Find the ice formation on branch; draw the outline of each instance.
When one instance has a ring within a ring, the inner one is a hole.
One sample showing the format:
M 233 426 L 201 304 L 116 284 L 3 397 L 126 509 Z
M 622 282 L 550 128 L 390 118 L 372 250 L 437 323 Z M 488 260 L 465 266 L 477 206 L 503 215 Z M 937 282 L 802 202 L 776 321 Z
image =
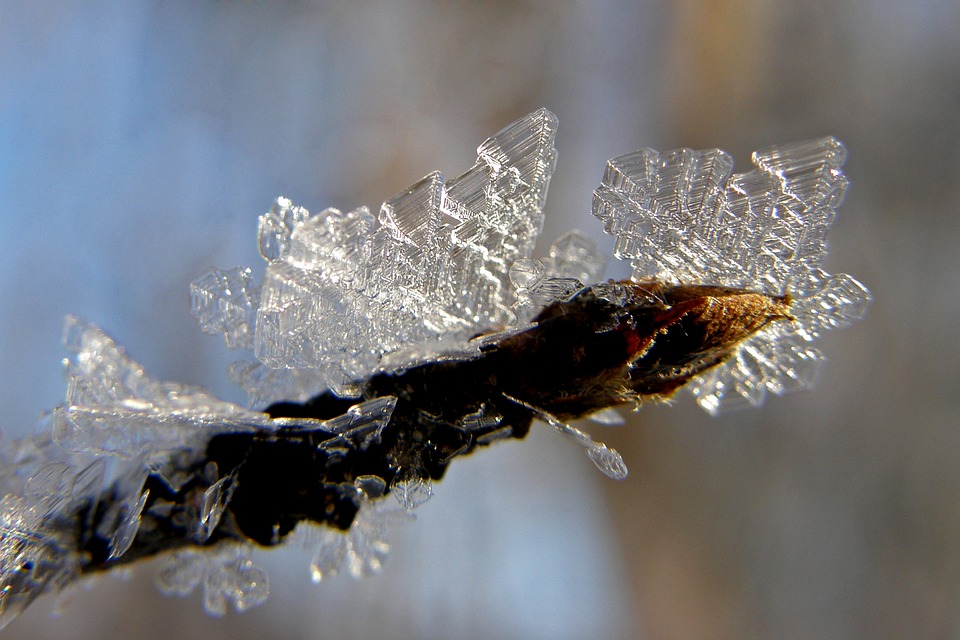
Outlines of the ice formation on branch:
M 448 182 L 436 171 L 384 203 L 376 217 L 365 207 L 346 213 L 327 208 L 317 216 L 281 197 L 260 220 L 259 249 L 268 263 L 261 291 L 252 286 L 248 270 L 210 271 L 191 285 L 194 314 L 205 332 L 223 332 L 229 346 L 252 348 L 260 363 L 272 370 L 310 370 L 304 385 L 292 389 L 280 382 L 284 375 L 266 376 L 282 385 L 277 390 L 257 384 L 258 400 L 305 399 L 325 387 L 350 395 L 351 384 L 376 370 L 384 353 L 462 339 L 486 328 L 509 325 L 515 317 L 510 308 L 516 299 L 509 280 L 509 265 L 530 255 L 542 227 L 544 201 L 556 158 L 553 142 L 558 120 L 543 108 L 515 122 L 479 146 L 477 164 Z
M 748 289 L 775 296 L 790 294 L 792 323 L 774 323 L 744 342 L 734 357 L 689 384 L 700 405 L 711 412 L 746 401 L 758 406 L 768 390 L 777 394 L 813 385 L 823 355 L 806 345 L 826 330 L 845 326 L 863 317 L 870 299 L 866 288 L 847 274 L 829 275 L 820 268 L 826 255 L 826 234 L 843 199 L 848 182 L 840 169 L 846 157 L 846 149 L 833 137 L 782 145 L 753 152 L 754 171 L 730 176 L 734 161 L 722 150 L 695 151 L 686 149 L 662 153 L 647 148 L 609 161 L 600 188 L 595 192 L 593 212 L 604 224 L 606 231 L 616 237 L 615 257 L 632 261 L 633 279 L 712 284 Z
M 266 574 L 250 562 L 251 545 L 274 546 L 293 536 L 314 550 L 310 570 L 317 582 L 345 569 L 356 577 L 378 570 L 387 551 L 386 526 L 427 501 L 451 460 L 505 438 L 523 438 L 537 419 L 584 447 L 587 457 L 607 476 L 623 479 L 628 472 L 620 455 L 569 423 L 585 416 L 610 425 L 620 421 L 613 407 L 669 397 L 684 386 L 710 411 L 810 384 L 822 356 L 807 344 L 826 330 L 862 317 L 870 296 L 853 278 L 824 273 L 825 235 L 845 190 L 843 147 L 832 137 L 755 152 L 755 170 L 733 176 L 731 159 L 722 151 L 641 151 L 611 160 L 594 200 L 594 213 L 616 239 L 615 257 L 632 261 L 631 280 L 599 282 L 605 261 L 591 241 L 575 231 L 561 236 L 542 260 L 531 257 L 554 164 L 557 118 L 543 108 L 513 123 L 480 145 L 476 165 L 449 182 L 435 172 L 384 203 L 376 217 L 365 207 L 346 213 L 331 208 L 315 215 L 281 197 L 259 223 L 259 248 L 267 264 L 262 284 L 250 269 L 209 270 L 190 285 L 192 310 L 203 331 L 224 334 L 228 347 L 249 350 L 255 359 L 233 363 L 228 374 L 248 392 L 251 409 L 224 402 L 195 387 L 155 381 L 100 329 L 70 317 L 65 330 L 67 395 L 39 436 L 4 444 L 0 457 L 0 627 L 40 593 L 161 552 L 171 552 L 157 582 L 164 592 L 184 595 L 202 585 L 206 609 L 216 615 L 262 603 L 268 593 Z

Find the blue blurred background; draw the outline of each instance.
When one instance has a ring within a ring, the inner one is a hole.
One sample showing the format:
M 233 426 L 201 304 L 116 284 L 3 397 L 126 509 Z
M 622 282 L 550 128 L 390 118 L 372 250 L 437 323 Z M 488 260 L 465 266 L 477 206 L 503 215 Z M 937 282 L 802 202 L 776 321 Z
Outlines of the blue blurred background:
M 273 595 L 263 608 L 218 620 L 204 616 L 199 596 L 165 598 L 151 587 L 152 565 L 138 566 L 124 582 L 107 576 L 54 619 L 52 598 L 43 599 L 5 631 L 10 638 L 191 637 L 415 638 L 953 638 L 960 634 L 960 405 L 957 395 L 960 339 L 960 4 L 936 0 L 779 3 L 771 0 L 444 2 L 154 2 L 9 2 L 0 6 L 0 397 L 5 438 L 29 434 L 39 413 L 62 400 L 60 328 L 65 313 L 80 314 L 105 328 L 158 378 L 204 385 L 228 400 L 243 401 L 223 371 L 233 357 L 218 339 L 200 334 L 188 312 L 187 284 L 208 266 L 263 265 L 256 251 L 256 219 L 279 194 L 313 210 L 377 205 L 435 168 L 452 177 L 473 163 L 477 144 L 512 120 L 543 105 L 560 116 L 559 164 L 552 183 L 541 249 L 573 225 L 611 246 L 588 211 L 606 159 L 640 147 L 725 147 L 746 170 L 750 149 L 778 142 L 833 133 L 849 146 L 851 190 L 832 233 L 829 271 L 851 273 L 871 288 L 877 298 L 866 321 L 819 344 L 830 358 L 817 391 L 768 401 L 764 408 L 711 420 L 684 397 L 673 406 L 647 406 L 623 428 L 592 431 L 624 454 L 632 476 L 620 484 L 603 478 L 578 451 L 542 428 L 528 442 L 504 444 L 456 464 L 414 523 L 397 530 L 395 551 L 382 575 L 358 582 L 343 576 L 315 588 L 308 580 L 307 556 L 292 550 L 259 554 L 271 577 Z

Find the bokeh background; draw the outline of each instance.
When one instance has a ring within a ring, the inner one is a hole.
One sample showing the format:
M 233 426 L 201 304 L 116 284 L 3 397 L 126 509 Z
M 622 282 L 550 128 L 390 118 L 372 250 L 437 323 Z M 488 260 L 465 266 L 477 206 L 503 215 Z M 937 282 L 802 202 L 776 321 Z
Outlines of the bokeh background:
M 544 105 L 559 115 L 559 164 L 551 187 L 542 247 L 574 225 L 609 245 L 588 210 L 606 158 L 642 147 L 724 147 L 747 169 L 750 149 L 778 142 L 833 133 L 848 145 L 851 188 L 831 235 L 830 271 L 851 273 L 871 288 L 876 299 L 866 320 L 819 343 L 829 357 L 817 391 L 769 400 L 764 408 L 711 419 L 684 397 L 671 406 L 647 406 L 624 427 L 591 429 L 624 454 L 632 475 L 619 484 L 602 477 L 575 448 L 541 428 L 527 442 L 504 444 L 456 464 L 414 523 L 398 529 L 394 553 L 382 575 L 358 582 L 344 576 L 315 587 L 308 581 L 307 556 L 292 550 L 259 554 L 271 577 L 273 594 L 263 608 L 218 620 L 204 616 L 199 596 L 168 598 L 153 590 L 151 564 L 76 594 L 60 618 L 51 618 L 55 600 L 44 597 L 4 632 L 7 638 L 707 638 L 955 638 L 960 636 L 960 210 L 960 4 L 946 0 L 810 0 L 799 3 L 758 0 L 447 2 L 65 2 L 33 0 L 0 5 L 0 413 L 7 438 L 29 433 L 39 414 L 62 399 L 60 328 L 65 313 L 79 313 L 106 328 L 159 378 L 205 385 L 226 399 L 243 400 L 223 371 L 232 356 L 219 339 L 200 334 L 188 313 L 187 284 L 208 266 L 261 265 L 255 242 L 256 217 L 281 193 L 312 210 L 376 205 L 437 167 L 451 177 L 472 164 L 477 144 L 515 118 Z

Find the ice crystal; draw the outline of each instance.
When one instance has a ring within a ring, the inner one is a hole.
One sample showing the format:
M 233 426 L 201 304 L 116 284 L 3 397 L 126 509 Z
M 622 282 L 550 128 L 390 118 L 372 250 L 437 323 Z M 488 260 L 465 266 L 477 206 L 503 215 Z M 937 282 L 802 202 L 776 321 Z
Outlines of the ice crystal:
M 406 510 L 384 501 L 364 501 L 349 532 L 334 531 L 330 528 L 304 524 L 297 529 L 297 537 L 300 545 L 312 553 L 310 568 L 312 580 L 316 583 L 336 576 L 344 569 L 356 579 L 380 572 L 390 550 L 389 533 L 392 525 L 409 520 L 415 517 Z
M 513 397 L 505 396 L 513 402 L 530 409 L 538 418 L 552 427 L 559 433 L 569 438 L 584 448 L 587 456 L 601 472 L 611 478 L 619 480 L 625 479 L 629 473 L 620 453 L 603 444 L 595 441 L 583 431 L 563 422 L 548 412 L 528 403 Z
M 411 470 L 399 475 L 393 487 L 393 492 L 399 504 L 407 510 L 413 510 L 429 500 L 433 495 L 433 489 L 431 480 L 421 473 Z
M 217 399 L 200 388 L 153 380 L 141 365 L 133 360 L 108 336 L 98 328 L 77 318 L 69 317 L 66 324 L 64 341 L 73 356 L 65 362 L 68 385 L 67 401 L 55 409 L 53 419 L 53 435 L 57 443 L 65 449 L 82 453 L 100 453 L 129 458 L 175 450 L 196 448 L 217 431 L 250 431 L 269 426 L 269 417 Z
M 202 584 L 204 607 L 210 615 L 225 616 L 229 605 L 242 612 L 265 601 L 270 590 L 266 573 L 254 565 L 250 558 L 251 546 L 231 544 L 219 546 L 212 550 L 201 552 L 191 550 L 179 551 L 168 557 L 156 576 L 156 584 L 162 592 L 172 595 L 186 596 Z
M 245 346 L 236 336 L 254 335 L 254 351 L 259 361 L 271 369 L 312 370 L 310 394 L 325 386 L 349 394 L 349 384 L 372 373 L 386 353 L 425 343 L 439 343 L 451 333 L 466 336 L 513 321 L 514 292 L 509 280 L 509 266 L 519 259 L 529 258 L 543 223 L 542 208 L 556 157 L 553 141 L 557 125 L 556 116 L 542 109 L 515 122 L 479 146 L 477 164 L 449 182 L 437 171 L 382 204 L 378 217 L 363 207 L 347 214 L 331 208 L 313 216 L 282 198 L 260 222 L 260 248 L 268 264 L 259 300 L 246 294 L 248 285 L 237 272 L 210 271 L 192 284 L 193 312 L 204 331 L 225 333 L 229 345 Z M 244 379 L 269 378 L 269 384 L 284 386 L 286 379 L 246 369 Z M 582 255 L 572 246 L 556 261 L 575 261 Z M 258 397 L 279 398 L 290 393 L 258 390 Z
M 606 260 L 600 256 L 595 242 L 577 231 L 570 231 L 558 238 L 551 247 L 547 258 L 541 259 L 526 258 L 514 261 L 510 267 L 509 276 L 516 290 L 517 302 L 514 307 L 527 311 L 522 317 L 531 316 L 545 304 L 570 296 L 588 284 L 599 280 L 605 267 Z
M 862 317 L 871 298 L 864 286 L 845 274 L 831 276 L 820 268 L 826 255 L 826 235 L 848 184 L 840 168 L 847 156 L 844 147 L 832 136 L 804 142 L 780 145 L 753 153 L 754 171 L 732 175 L 733 160 L 722 150 L 697 151 L 685 149 L 661 153 L 647 148 L 609 161 L 602 182 L 594 197 L 594 213 L 604 224 L 605 230 L 616 237 L 615 257 L 631 261 L 634 281 L 653 280 L 723 285 L 754 290 L 771 295 L 790 294 L 795 322 L 775 323 L 745 343 L 731 359 L 688 385 L 701 406 L 712 413 L 745 401 L 757 406 L 768 391 L 779 393 L 808 386 L 814 381 L 822 354 L 804 344 L 817 338 L 825 329 L 843 327 Z

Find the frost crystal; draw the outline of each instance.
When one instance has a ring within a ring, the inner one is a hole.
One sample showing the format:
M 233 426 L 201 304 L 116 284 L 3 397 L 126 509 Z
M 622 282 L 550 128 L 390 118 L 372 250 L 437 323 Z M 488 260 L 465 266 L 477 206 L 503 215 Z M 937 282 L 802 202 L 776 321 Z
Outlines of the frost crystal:
M 66 322 L 65 342 L 73 355 L 65 364 L 68 381 L 67 402 L 55 409 L 53 419 L 53 432 L 56 442 L 65 449 L 81 453 L 103 453 L 125 458 L 133 458 L 151 453 L 193 448 L 203 443 L 216 431 L 252 431 L 269 425 L 269 417 L 217 399 L 198 387 L 154 381 L 141 365 L 131 359 L 99 328 L 71 316 Z
M 570 296 L 588 284 L 599 280 L 605 267 L 606 260 L 599 255 L 595 242 L 577 231 L 570 231 L 556 240 L 551 247 L 547 259 L 522 259 L 514 261 L 509 272 L 518 300 L 516 307 L 527 311 L 523 317 L 531 316 L 544 305 Z
M 314 551 L 310 566 L 312 581 L 317 583 L 337 575 L 344 569 L 354 577 L 359 578 L 380 572 L 390 549 L 388 535 L 391 524 L 411 520 L 414 516 L 407 511 L 384 501 L 370 502 L 364 501 L 349 532 L 334 531 L 328 528 L 304 524 L 297 529 L 299 544 L 305 548 Z
M 635 281 L 658 280 L 739 287 L 773 295 L 790 294 L 795 322 L 775 323 L 742 345 L 736 356 L 689 385 L 699 404 L 712 413 L 745 401 L 760 405 L 767 391 L 779 393 L 812 385 L 822 355 L 806 345 L 827 329 L 845 326 L 863 316 L 871 296 L 861 284 L 846 274 L 831 276 L 820 268 L 826 254 L 826 235 L 848 184 L 841 170 L 847 152 L 836 139 L 829 137 L 773 147 L 753 153 L 756 170 L 731 176 L 733 163 L 729 155 L 721 150 L 696 151 L 684 149 L 662 153 L 646 149 L 610 160 L 594 199 L 594 213 L 604 224 L 606 231 L 616 237 L 615 257 L 630 260 Z
M 616 450 L 608 448 L 605 444 L 595 441 L 583 431 L 561 421 L 550 413 L 523 401 L 504 394 L 507 399 L 532 411 L 538 418 L 552 427 L 558 432 L 584 447 L 587 456 L 601 472 L 613 479 L 620 480 L 625 479 L 628 474 L 628 470 L 621 456 Z
M 408 510 L 412 510 L 418 507 L 430 499 L 433 495 L 433 489 L 431 480 L 423 474 L 409 471 L 404 473 L 400 474 L 393 488 L 394 495 L 401 506 Z
M 169 557 L 156 576 L 156 583 L 159 589 L 167 594 L 185 596 L 202 584 L 204 593 L 204 606 L 209 615 L 224 616 L 230 604 L 240 612 L 263 603 L 269 594 L 269 587 L 266 573 L 254 565 L 250 559 L 250 545 L 221 545 L 210 551 L 200 552 L 190 550 L 176 552 Z
M 515 298 L 508 275 L 510 264 L 530 256 L 543 222 L 542 209 L 556 157 L 553 142 L 558 120 L 543 108 L 515 122 L 479 146 L 477 164 L 448 182 L 437 171 L 384 203 L 377 217 L 364 207 L 346 214 L 331 208 L 313 216 L 282 198 L 260 222 L 260 248 L 269 263 L 258 302 L 240 272 L 209 272 L 192 284 L 193 312 L 204 331 L 225 333 L 229 345 L 247 346 L 241 337 L 253 335 L 256 358 L 270 369 L 310 370 L 311 393 L 326 386 L 349 396 L 349 384 L 372 373 L 384 354 L 425 343 L 441 343 L 450 333 L 467 337 L 483 329 L 511 323 Z M 241 376 L 261 399 L 295 398 L 304 392 L 295 379 L 263 373 L 249 366 Z M 558 262 L 577 261 L 582 254 L 573 245 L 554 258 Z M 255 380 L 267 380 L 271 388 L 264 393 Z M 588 260 L 577 272 L 591 268 Z
M 238 268 L 227 271 L 209 270 L 194 281 L 190 287 L 191 305 L 202 330 L 207 333 L 223 332 L 228 348 L 253 348 L 254 342 L 253 328 L 260 291 L 253 285 L 251 269 Z

